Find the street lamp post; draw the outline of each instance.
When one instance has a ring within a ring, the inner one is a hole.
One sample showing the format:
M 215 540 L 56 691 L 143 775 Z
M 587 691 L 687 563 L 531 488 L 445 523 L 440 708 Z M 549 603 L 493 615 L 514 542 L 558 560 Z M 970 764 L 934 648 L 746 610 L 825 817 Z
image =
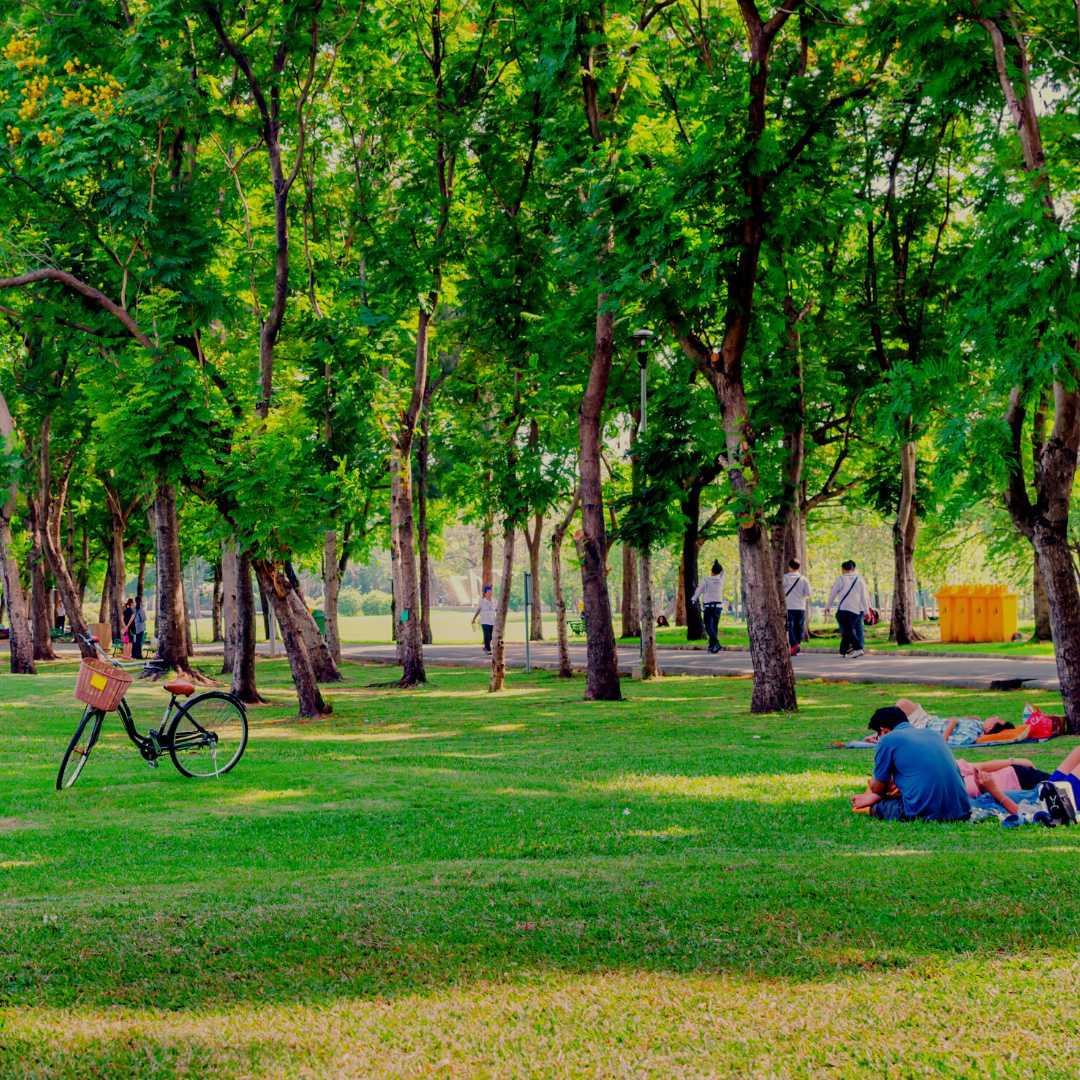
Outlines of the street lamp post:
M 655 668 L 655 647 L 650 576 L 651 564 L 648 550 L 644 547 L 639 550 L 639 652 L 643 679 L 652 676 Z M 637 329 L 631 336 L 636 346 L 640 377 L 640 410 L 639 437 L 647 431 L 647 370 L 649 345 L 656 335 L 649 329 Z M 647 478 L 638 463 L 643 493 Z

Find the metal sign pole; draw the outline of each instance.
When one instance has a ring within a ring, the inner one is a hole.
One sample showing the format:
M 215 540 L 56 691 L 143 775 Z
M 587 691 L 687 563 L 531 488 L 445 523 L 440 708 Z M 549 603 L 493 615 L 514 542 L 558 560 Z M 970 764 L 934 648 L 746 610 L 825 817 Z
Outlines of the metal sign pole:
M 531 576 L 529 572 L 525 572 L 523 576 L 524 580 L 524 603 L 525 625 L 525 673 L 531 673 L 530 638 L 530 617 L 531 595 Z

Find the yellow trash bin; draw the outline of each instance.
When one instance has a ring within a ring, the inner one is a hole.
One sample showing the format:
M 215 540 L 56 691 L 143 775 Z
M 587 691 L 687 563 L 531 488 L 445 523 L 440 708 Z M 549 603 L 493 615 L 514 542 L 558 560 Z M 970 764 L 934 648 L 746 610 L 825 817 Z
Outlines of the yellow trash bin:
M 965 586 L 957 586 L 953 604 L 953 635 L 951 640 L 957 642 L 966 642 L 970 640 L 969 634 L 970 612 L 970 595 Z
M 988 635 L 988 610 L 990 601 L 989 586 L 971 586 L 969 592 L 969 605 L 968 640 L 974 642 L 981 642 L 992 640 Z
M 936 594 L 938 609 L 940 635 L 942 642 L 949 642 L 954 640 L 954 616 L 955 588 L 951 586 L 943 586 Z
M 943 587 L 937 594 L 941 640 L 945 642 L 1003 642 L 1012 640 L 1018 628 L 1018 595 L 1002 585 L 954 585 Z
M 995 640 L 1006 641 L 1011 641 L 1018 631 L 1018 605 L 1019 597 L 1017 593 L 1009 591 L 1001 586 L 1001 593 L 995 600 L 1001 608 L 1000 623 L 1000 636 Z

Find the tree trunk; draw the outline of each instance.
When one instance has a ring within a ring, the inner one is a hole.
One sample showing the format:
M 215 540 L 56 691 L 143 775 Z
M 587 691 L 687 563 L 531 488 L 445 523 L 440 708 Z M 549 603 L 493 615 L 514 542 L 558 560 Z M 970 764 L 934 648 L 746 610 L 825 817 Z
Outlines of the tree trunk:
M 3 577 L 4 597 L 8 609 L 9 629 L 10 672 L 16 674 L 35 674 L 34 646 L 26 602 L 14 549 L 11 523 L 17 510 L 18 472 L 12 468 L 7 498 L 0 508 L 0 568 Z M 14 424 L 4 395 L 0 393 L 0 437 L 4 449 L 10 456 L 16 453 Z
M 698 641 L 706 638 L 701 605 L 691 600 L 698 586 L 698 567 L 701 487 L 693 483 L 686 493 L 681 506 L 684 522 L 681 559 L 682 585 L 685 603 L 685 620 L 688 641 Z
M 482 531 L 481 578 L 481 592 L 485 585 L 493 584 L 493 564 L 494 558 L 492 532 L 492 521 L 490 515 L 485 520 Z
M 391 526 L 397 538 L 398 583 L 397 600 L 399 611 L 398 624 L 400 659 L 403 668 L 400 686 L 413 687 L 426 682 L 420 624 L 417 609 L 419 594 L 412 511 L 412 487 L 409 454 L 395 447 L 391 457 Z
M 58 590 L 63 601 L 67 620 L 79 646 L 81 655 L 86 656 L 95 656 L 97 650 L 81 641 L 82 637 L 89 635 L 89 629 L 84 619 L 78 596 L 78 590 L 60 550 L 54 548 L 48 532 L 45 538 L 46 550 Z
M 221 618 L 223 626 L 223 655 L 222 674 L 230 674 L 234 671 L 236 647 L 236 618 L 238 562 L 235 541 L 227 540 L 222 543 L 220 564 L 221 592 Z
M 46 557 L 64 604 L 66 616 L 83 657 L 96 656 L 96 648 L 82 639 L 89 637 L 89 629 L 84 618 L 76 584 L 64 556 L 60 532 L 62 516 L 65 509 L 70 471 L 75 459 L 68 460 L 67 470 L 59 476 L 58 491 L 53 497 L 50 457 L 51 416 L 42 422 L 39 462 L 39 502 L 37 518 Z M 48 611 L 48 599 L 45 593 L 45 610 Z
M 740 528 L 739 543 L 743 590 L 754 679 L 750 712 L 761 713 L 782 711 L 791 712 L 797 709 L 794 674 L 787 644 L 785 620 L 767 534 L 759 522 L 747 528 Z
M 1055 646 L 1058 676 L 1070 734 L 1080 734 L 1080 594 L 1077 587 L 1076 572 L 1064 529 L 1053 528 L 1053 523 L 1046 522 L 1035 525 L 1035 541 L 1042 577 L 1045 584 L 1050 607 L 1052 636 Z
M 565 537 L 579 503 L 579 494 L 576 490 L 572 502 L 564 518 L 555 525 L 551 540 L 552 580 L 556 620 L 558 663 L 558 675 L 562 678 L 572 678 L 572 668 L 569 656 L 565 596 L 562 584 L 562 550 Z
M 1033 582 L 1034 624 L 1033 641 L 1044 642 L 1052 641 L 1052 634 L 1050 613 L 1047 593 L 1043 580 L 1038 558 L 1036 553 L 1033 557 Z
M 893 611 L 891 623 L 891 635 L 898 645 L 906 645 L 922 639 L 913 628 L 915 602 L 914 583 L 914 557 L 917 529 L 917 521 L 914 503 L 916 479 L 916 444 L 909 440 L 901 445 L 901 493 L 897 516 L 893 526 L 894 570 Z
M 640 605 L 637 558 L 637 553 L 624 541 L 621 546 L 622 552 L 621 638 L 639 637 L 642 631 L 639 609 Z
M 184 642 L 184 648 L 189 659 L 193 656 L 193 649 L 191 628 L 192 624 L 191 613 L 187 600 L 188 591 L 184 585 L 184 567 L 181 559 L 179 566 L 180 573 L 179 582 L 179 591 L 182 613 L 181 631 Z M 193 580 L 191 588 L 192 598 L 197 611 L 196 585 Z M 177 524 L 177 538 L 179 536 Z
M 155 536 L 155 561 L 159 605 L 156 615 L 157 656 L 170 668 L 190 676 L 195 674 L 190 665 L 188 638 L 185 617 L 181 558 L 180 554 L 175 487 L 160 477 L 156 486 L 154 500 Z
M 656 645 L 656 624 L 653 607 L 653 598 L 651 584 L 651 559 L 648 550 L 641 552 L 640 559 L 639 589 L 640 599 L 640 628 L 642 647 L 642 680 L 657 677 L 661 674 L 658 663 Z
M 336 530 L 328 530 L 324 537 L 323 566 L 324 601 L 324 615 L 326 630 L 326 644 L 335 663 L 341 663 L 341 649 L 338 616 L 338 600 L 341 584 L 341 579 Z
M 419 602 L 420 628 L 422 644 L 432 644 L 431 613 L 431 585 L 427 507 L 429 442 L 428 437 L 428 418 L 425 410 L 420 419 L 420 435 L 417 441 L 417 534 L 419 569 Z
M 107 623 L 111 626 L 112 573 L 112 563 L 111 556 L 107 556 L 106 567 L 102 583 L 97 622 L 101 624 Z
M 531 582 L 530 641 L 543 641 L 542 606 L 540 591 L 540 578 L 542 531 L 544 516 L 540 511 L 534 514 L 534 530 L 531 536 L 527 525 L 523 530 L 529 557 Z
M 109 613 L 114 641 L 123 637 L 123 615 L 126 574 L 124 542 L 125 523 L 122 518 L 113 513 L 111 517 L 110 547 L 109 560 L 110 568 Z
M 505 688 L 505 628 L 513 577 L 515 530 L 512 523 L 508 521 L 503 531 L 503 563 L 498 605 L 496 611 L 496 619 L 493 632 L 489 692 L 495 692 Z
M 32 544 L 28 560 L 31 580 L 31 610 L 32 660 L 53 660 L 58 657 L 52 646 L 48 599 L 48 584 L 46 574 L 46 558 L 42 533 L 37 524 L 38 513 L 33 507 L 31 512 Z
M 213 584 L 211 609 L 212 631 L 212 642 L 218 642 L 223 641 L 222 622 L 223 594 L 223 573 L 220 561 L 214 563 L 213 574 Z
M 308 650 L 310 661 L 318 682 L 323 683 L 341 681 L 342 676 L 329 650 L 327 643 L 320 633 L 312 615 L 304 601 L 298 587 L 294 585 L 286 598 L 292 609 L 295 628 L 303 637 Z M 288 575 L 292 584 L 292 575 Z
M 582 514 L 582 579 L 587 635 L 587 676 L 585 697 L 589 700 L 622 700 L 606 571 L 607 546 L 605 530 L 600 456 L 602 415 L 612 363 L 614 316 L 607 308 L 609 301 L 607 294 L 601 293 L 598 298 L 594 353 L 589 377 L 579 410 L 579 468 Z
M 231 692 L 246 704 L 258 704 L 264 701 L 256 687 L 256 618 L 251 558 L 247 552 L 239 552 L 236 556 L 235 585 L 235 615 L 233 629 L 234 644 Z M 260 582 L 260 593 L 264 592 Z
M 287 560 L 282 565 L 292 587 L 289 597 L 297 627 L 304 637 L 317 679 L 320 683 L 340 681 L 342 677 L 330 653 L 325 639 L 320 632 L 312 614 L 307 605 L 301 583 L 291 562 Z
M 675 626 L 685 626 L 687 622 L 687 610 L 685 586 L 685 566 L 680 547 L 680 559 L 677 575 L 676 592 L 673 617 Z
M 8 607 L 10 634 L 9 642 L 10 654 L 10 672 L 17 674 L 35 674 L 34 655 L 35 649 L 30 627 L 25 597 L 19 577 L 19 568 L 13 552 L 13 539 L 10 524 L 11 516 L 15 511 L 15 493 L 13 484 L 8 502 L 0 513 L 0 565 L 2 569 L 5 601 Z
M 259 559 L 253 562 L 263 593 L 268 597 L 280 630 L 297 692 L 300 717 L 315 718 L 329 713 L 331 709 L 321 695 L 303 630 L 297 620 L 297 604 L 303 605 L 296 595 L 291 582 L 282 565 Z
M 89 534 L 84 522 L 82 529 L 80 568 L 76 580 L 80 603 L 80 607 L 85 603 L 85 591 L 88 585 L 90 569 L 90 557 Z M 141 576 L 145 569 L 145 554 L 141 554 L 140 571 Z M 141 597 L 142 577 L 140 576 L 140 597 Z
M 140 550 L 137 576 L 136 589 L 136 598 L 140 606 L 144 605 L 145 593 L 145 577 L 147 562 L 147 553 Z

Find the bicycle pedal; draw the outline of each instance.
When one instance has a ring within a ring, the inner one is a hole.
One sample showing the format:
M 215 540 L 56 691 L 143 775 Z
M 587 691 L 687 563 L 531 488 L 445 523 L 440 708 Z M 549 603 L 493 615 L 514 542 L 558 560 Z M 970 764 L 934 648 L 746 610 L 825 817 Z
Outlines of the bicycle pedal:
M 159 763 L 156 758 L 147 758 L 147 765 L 151 768 L 159 768 Z

